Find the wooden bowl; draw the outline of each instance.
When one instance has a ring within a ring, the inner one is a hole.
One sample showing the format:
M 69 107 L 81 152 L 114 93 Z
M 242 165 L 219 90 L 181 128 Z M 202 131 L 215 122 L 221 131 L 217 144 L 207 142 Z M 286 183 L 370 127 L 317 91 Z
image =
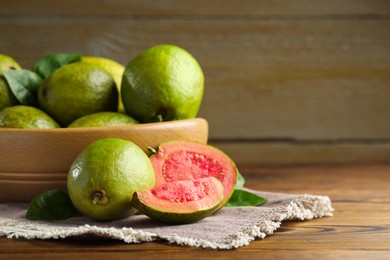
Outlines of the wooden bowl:
M 81 128 L 37 129 L 32 130 L 26 129 L 0 129 L 0 202 L 15 201 L 29 201 L 38 194 L 50 189 L 58 189 L 66 191 L 66 182 L 67 174 L 71 164 L 77 155 L 89 144 L 96 140 L 104 138 L 119 138 L 132 141 L 148 153 L 147 146 L 156 147 L 163 142 L 175 140 L 187 140 L 207 143 L 208 133 L 208 124 L 206 120 L 199 118 L 166 122 L 109 127 Z

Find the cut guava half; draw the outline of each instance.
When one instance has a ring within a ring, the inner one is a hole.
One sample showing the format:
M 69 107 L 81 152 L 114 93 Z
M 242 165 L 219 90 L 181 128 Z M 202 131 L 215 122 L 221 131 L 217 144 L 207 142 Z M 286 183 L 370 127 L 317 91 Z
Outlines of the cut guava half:
M 163 222 L 174 224 L 183 224 L 192 223 L 203 219 L 215 212 L 224 200 L 224 191 L 222 183 L 214 177 L 207 177 L 194 180 L 175 181 L 161 184 L 149 190 L 137 192 L 133 195 L 132 204 L 137 210 L 153 219 Z
M 221 182 L 224 188 L 224 199 L 219 208 L 223 207 L 230 198 L 234 190 L 238 176 L 238 170 L 232 159 L 222 151 L 212 146 L 194 142 L 184 141 L 172 141 L 161 144 L 158 148 L 156 153 L 150 157 L 156 176 L 156 185 L 181 180 L 194 180 L 207 177 L 215 177 Z

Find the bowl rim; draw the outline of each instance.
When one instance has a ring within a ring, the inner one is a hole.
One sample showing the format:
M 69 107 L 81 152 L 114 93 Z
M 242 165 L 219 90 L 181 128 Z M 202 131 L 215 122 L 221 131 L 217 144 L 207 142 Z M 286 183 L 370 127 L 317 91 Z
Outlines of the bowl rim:
M 54 133 L 54 132 L 58 133 L 91 132 L 91 131 L 98 132 L 111 131 L 116 130 L 120 130 L 124 129 L 129 130 L 133 129 L 139 131 L 137 130 L 147 129 L 167 127 L 184 124 L 198 123 L 202 123 L 208 125 L 208 123 L 206 119 L 200 117 L 196 117 L 197 118 L 175 120 L 169 121 L 158 122 L 146 123 L 130 124 L 115 126 L 108 126 L 86 127 L 81 127 L 69 128 L 65 127 L 53 128 L 38 129 L 16 128 L 0 128 L 0 134 L 3 133 Z

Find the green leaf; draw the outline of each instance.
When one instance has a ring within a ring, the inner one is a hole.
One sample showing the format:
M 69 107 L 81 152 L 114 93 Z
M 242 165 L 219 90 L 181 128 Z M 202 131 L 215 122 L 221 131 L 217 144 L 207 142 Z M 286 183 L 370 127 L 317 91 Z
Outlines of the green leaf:
M 3 74 L 12 92 L 18 101 L 23 105 L 28 105 L 35 106 L 38 104 L 37 99 L 37 91 L 42 81 L 40 76 L 34 72 L 27 70 L 21 69 L 16 70 L 12 70 L 4 71 Z
M 235 189 L 242 189 L 244 187 L 245 181 L 244 177 L 243 176 L 240 172 L 238 172 L 238 176 L 236 184 Z
M 229 207 L 248 206 L 258 206 L 267 202 L 267 200 L 266 199 L 255 194 L 244 190 L 236 189 L 233 193 L 230 199 L 225 205 L 225 207 Z
M 33 67 L 33 71 L 37 73 L 42 77 L 45 78 L 49 76 L 52 72 L 61 67 L 68 64 L 75 62 L 80 61 L 82 56 L 81 54 L 73 53 L 54 53 L 45 56 L 38 60 Z
M 78 211 L 77 210 L 72 203 L 70 198 L 65 192 L 57 190 L 50 190 L 40 194 L 33 198 L 33 199 L 30 203 L 26 214 L 26 218 L 30 220 L 49 220 L 49 221 L 66 219 L 76 215 Z

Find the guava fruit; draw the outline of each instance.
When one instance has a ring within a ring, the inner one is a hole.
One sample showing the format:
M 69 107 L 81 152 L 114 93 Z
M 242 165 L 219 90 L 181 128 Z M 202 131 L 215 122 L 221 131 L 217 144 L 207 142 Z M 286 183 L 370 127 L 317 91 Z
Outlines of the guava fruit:
M 1 74 L 0 76 L 0 111 L 5 108 L 8 107 L 17 105 L 19 103 L 9 86 L 7 82 L 3 76 Z
M 7 55 L 3 54 L 0 53 L 0 74 L 1 74 L 5 71 L 10 70 L 21 69 L 21 66 L 11 57 Z
M 40 107 L 55 119 L 61 125 L 65 127 L 78 118 L 89 114 L 106 111 L 117 111 L 118 103 L 118 92 L 114 80 L 108 72 L 93 64 L 82 62 L 75 62 L 64 66 L 56 70 L 47 77 L 42 83 L 38 90 L 38 99 Z
M 137 212 L 131 205 L 134 192 L 150 189 L 155 186 L 155 178 L 153 168 L 149 159 L 142 149 L 135 144 L 129 141 L 116 138 L 106 138 L 97 140 L 85 148 L 75 159 L 70 167 L 67 179 L 67 187 L 69 195 L 75 207 L 86 216 L 99 221 L 109 221 L 124 218 Z
M 88 63 L 94 64 L 106 70 L 113 78 L 116 84 L 118 91 L 118 93 L 120 93 L 122 78 L 125 67 L 121 64 L 113 60 L 107 58 L 90 56 L 81 56 L 81 61 Z M 118 111 L 122 113 L 125 112 L 121 98 L 119 94 L 118 99 Z
M 238 173 L 236 166 L 230 157 L 220 150 L 212 146 L 194 142 L 184 141 L 172 141 L 161 144 L 155 154 L 150 157 L 156 176 L 156 185 L 160 185 L 164 183 L 181 180 L 193 180 L 211 176 L 217 178 L 222 184 L 224 188 L 224 199 L 219 207 L 223 207 L 232 195 L 237 181 Z
M 7 107 L 0 111 L 0 128 L 12 128 L 35 129 L 42 129 L 57 128 L 61 126 L 55 121 L 47 114 L 43 111 L 37 108 L 30 106 L 18 105 Z
M 4 71 L 19 69 L 21 69 L 21 66 L 11 57 L 7 55 L 3 54 L 0 53 L 0 110 L 1 110 L 7 107 L 12 106 L 19 104 L 18 100 L 17 100 L 9 86 L 3 75 L 2 75 Z
M 68 128 L 93 127 L 116 126 L 132 124 L 138 124 L 138 121 L 127 115 L 119 112 L 97 112 L 99 113 L 95 113 L 84 116 L 77 119 L 70 124 L 69 123 Z
M 142 52 L 129 62 L 125 69 L 122 80 L 121 89 L 121 96 L 126 113 L 133 117 L 142 123 L 168 121 L 192 118 L 196 117 L 198 111 L 200 107 L 204 90 L 204 74 L 197 60 L 187 51 L 177 46 L 171 45 L 156 45 Z
M 207 177 L 198 179 L 190 180 L 177 181 L 161 184 L 152 189 L 140 192 L 136 192 L 133 197 L 132 205 L 141 212 L 153 219 L 164 222 L 174 224 L 184 224 L 196 222 L 212 214 L 218 209 L 224 198 L 224 195 L 222 183 L 214 177 Z

